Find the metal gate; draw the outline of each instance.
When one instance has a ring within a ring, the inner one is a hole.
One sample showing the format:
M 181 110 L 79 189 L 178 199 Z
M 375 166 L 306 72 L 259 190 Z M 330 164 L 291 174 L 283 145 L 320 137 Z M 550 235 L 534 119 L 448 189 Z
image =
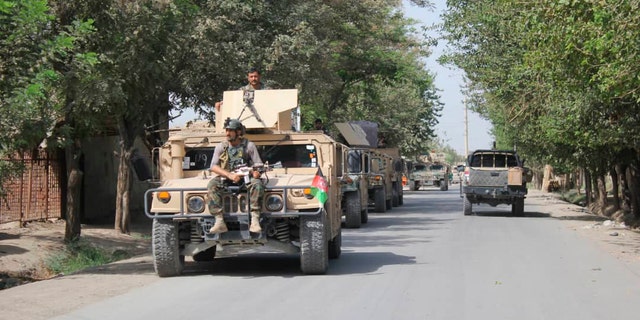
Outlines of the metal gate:
M 21 176 L 8 180 L 5 185 L 6 195 L 0 198 L 0 223 L 14 222 L 18 221 L 22 223 L 30 221 L 62 218 L 62 190 L 60 185 L 62 172 L 60 163 L 55 157 L 43 150 L 32 153 L 24 153 L 13 159 L 3 159 L 3 161 L 13 161 L 22 162 L 25 169 Z

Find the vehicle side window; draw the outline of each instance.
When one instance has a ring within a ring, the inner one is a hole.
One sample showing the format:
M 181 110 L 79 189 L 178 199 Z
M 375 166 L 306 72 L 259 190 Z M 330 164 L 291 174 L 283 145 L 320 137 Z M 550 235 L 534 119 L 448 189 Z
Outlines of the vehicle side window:
M 508 155 L 507 158 L 507 166 L 510 167 L 514 167 L 518 166 L 518 162 L 516 156 L 514 155 Z
M 471 167 L 480 167 L 481 163 L 481 155 L 474 155 L 470 164 Z
M 360 173 L 361 171 L 361 155 L 359 151 L 358 151 L 353 150 L 348 152 L 347 160 L 348 170 L 351 173 Z

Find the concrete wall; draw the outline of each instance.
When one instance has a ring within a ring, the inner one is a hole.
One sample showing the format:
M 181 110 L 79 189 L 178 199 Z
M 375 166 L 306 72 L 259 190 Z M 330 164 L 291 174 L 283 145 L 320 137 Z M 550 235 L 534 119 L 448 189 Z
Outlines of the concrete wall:
M 86 139 L 83 143 L 84 154 L 83 167 L 84 172 L 83 181 L 83 210 L 82 215 L 84 223 L 93 223 L 114 221 L 119 158 L 117 154 L 119 137 L 114 136 L 96 137 Z M 139 180 L 132 166 L 131 176 L 132 180 L 131 187 L 130 210 L 133 219 L 144 218 L 143 197 L 145 192 L 150 186 L 149 182 Z M 138 138 L 135 143 L 135 147 L 146 162 L 150 165 L 150 154 L 145 145 Z

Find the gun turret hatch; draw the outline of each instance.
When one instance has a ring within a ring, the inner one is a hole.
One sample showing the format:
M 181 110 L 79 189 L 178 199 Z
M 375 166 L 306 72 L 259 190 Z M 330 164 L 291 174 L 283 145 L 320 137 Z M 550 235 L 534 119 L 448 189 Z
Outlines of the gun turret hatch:
M 281 90 L 267 90 L 245 91 L 241 90 L 231 91 L 225 91 L 223 95 L 223 104 L 220 111 L 216 111 L 216 131 L 220 132 L 224 132 L 224 120 L 228 118 L 236 119 L 240 120 L 246 129 L 267 128 L 278 130 L 291 130 L 292 126 L 291 111 L 297 107 L 297 95 L 298 93 L 296 89 L 283 89 Z

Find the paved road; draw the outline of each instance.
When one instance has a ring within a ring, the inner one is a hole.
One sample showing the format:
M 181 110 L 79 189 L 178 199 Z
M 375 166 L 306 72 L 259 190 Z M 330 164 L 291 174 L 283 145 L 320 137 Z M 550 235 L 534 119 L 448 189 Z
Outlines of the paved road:
M 565 226 L 563 221 L 550 217 L 541 205 L 525 206 L 526 218 L 507 217 L 511 207 L 474 206 L 474 216 L 462 216 L 462 204 L 456 187 L 446 192 L 433 190 L 405 191 L 405 205 L 382 214 L 372 213 L 369 222 L 360 229 L 343 229 L 343 252 L 340 259 L 332 260 L 328 274 L 321 276 L 304 276 L 300 274 L 298 257 L 286 255 L 252 255 L 217 260 L 213 263 L 189 267 L 185 276 L 154 281 L 132 291 L 63 315 L 56 319 L 192 319 L 196 318 L 237 319 L 567 319 L 637 319 L 637 303 L 640 299 L 640 271 L 616 259 Z

